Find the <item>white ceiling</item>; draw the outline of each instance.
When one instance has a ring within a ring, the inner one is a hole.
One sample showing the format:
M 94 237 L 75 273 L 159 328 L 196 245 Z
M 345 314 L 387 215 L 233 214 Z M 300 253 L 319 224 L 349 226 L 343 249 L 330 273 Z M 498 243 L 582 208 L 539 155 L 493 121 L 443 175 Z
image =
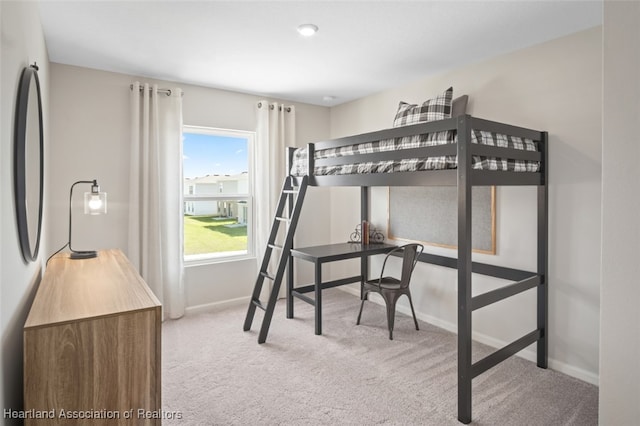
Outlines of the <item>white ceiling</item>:
M 602 24 L 602 1 L 266 1 L 43 1 L 38 2 L 50 60 L 54 62 L 248 93 L 320 105 L 336 105 L 450 69 L 553 39 Z M 297 25 L 313 22 L 320 30 L 313 38 L 304 38 L 296 32 Z

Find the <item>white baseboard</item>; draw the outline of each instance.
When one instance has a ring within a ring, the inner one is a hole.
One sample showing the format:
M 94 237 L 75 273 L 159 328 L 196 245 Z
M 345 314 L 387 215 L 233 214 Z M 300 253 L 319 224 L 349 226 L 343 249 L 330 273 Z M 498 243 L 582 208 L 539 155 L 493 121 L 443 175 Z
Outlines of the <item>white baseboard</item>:
M 548 367 L 551 369 L 594 385 L 599 386 L 599 376 L 594 373 L 551 358 L 548 358 Z M 442 320 L 438 318 L 416 311 L 416 317 L 420 320 L 443 329 L 457 334 L 457 324 Z M 472 336 L 474 340 L 495 348 L 501 348 L 510 343 L 492 337 L 478 332 L 473 332 Z M 537 357 L 536 352 L 530 349 L 526 349 L 519 352 L 515 355 L 533 362 L 537 362 Z M 339 289 L 353 295 L 359 297 L 360 293 L 359 289 L 344 286 Z M 410 308 L 398 305 L 397 311 L 407 315 L 411 316 Z M 371 302 L 383 305 L 383 299 L 376 296 L 370 299 Z
M 349 286 L 343 286 L 338 289 L 340 290 L 355 296 L 358 297 L 360 297 L 360 290 Z
M 589 371 L 576 367 L 560 361 L 549 358 L 549 367 L 553 370 L 558 371 L 562 373 L 581 380 L 596 386 L 599 386 L 599 375 Z
M 206 312 L 212 312 L 221 310 L 226 308 L 243 304 L 248 305 L 251 297 L 243 297 L 224 301 L 210 303 L 187 307 L 185 310 L 185 315 L 188 315 Z

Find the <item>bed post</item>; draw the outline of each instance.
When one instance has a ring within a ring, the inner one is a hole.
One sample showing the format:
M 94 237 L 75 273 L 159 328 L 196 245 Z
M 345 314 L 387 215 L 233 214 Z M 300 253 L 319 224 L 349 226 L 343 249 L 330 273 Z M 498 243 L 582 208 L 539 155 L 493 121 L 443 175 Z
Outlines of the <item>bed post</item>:
M 471 138 L 471 118 L 468 114 L 458 117 L 457 128 L 457 156 L 458 160 L 457 171 L 458 217 L 458 367 L 458 420 L 465 424 L 471 423 L 472 393 L 472 350 L 471 346 L 472 326 L 471 283 L 472 262 L 471 257 L 472 250 L 471 225 L 472 212 L 471 197 L 472 189 L 470 172 L 471 166 L 470 142 Z
M 369 190 L 370 188 L 366 186 L 361 186 L 361 215 L 360 219 L 361 223 L 369 220 Z M 361 276 L 362 276 L 360 288 L 360 297 L 362 301 L 364 294 L 364 283 L 368 278 L 368 257 L 364 255 L 361 259 Z M 364 235 L 361 235 L 361 242 L 364 243 Z M 361 228 L 361 234 L 365 230 Z
M 286 284 L 287 288 L 286 295 L 286 318 L 292 319 L 294 315 L 294 303 L 292 293 L 294 286 L 294 265 L 293 258 L 289 252 L 289 258 L 287 264 L 287 280 Z M 292 147 L 286 147 L 286 155 L 285 159 L 286 175 L 290 176 L 292 187 L 294 184 L 294 179 L 291 175 L 291 169 L 293 162 L 293 158 L 296 148 Z M 294 202 L 294 198 L 293 194 L 288 194 L 287 199 L 288 213 L 287 217 L 292 217 Z M 294 248 L 293 242 L 290 248 Z
M 548 133 L 543 131 L 539 148 L 542 154 L 542 181 L 538 188 L 538 228 L 537 269 L 537 274 L 542 278 L 537 288 L 537 327 L 540 331 L 541 335 L 537 343 L 537 366 L 543 368 L 547 368 L 548 356 L 548 288 L 549 284 L 548 265 L 548 177 L 549 170 L 548 157 Z
M 315 145 L 312 143 L 308 143 L 307 146 L 307 174 L 309 177 L 309 184 L 314 186 L 315 182 Z

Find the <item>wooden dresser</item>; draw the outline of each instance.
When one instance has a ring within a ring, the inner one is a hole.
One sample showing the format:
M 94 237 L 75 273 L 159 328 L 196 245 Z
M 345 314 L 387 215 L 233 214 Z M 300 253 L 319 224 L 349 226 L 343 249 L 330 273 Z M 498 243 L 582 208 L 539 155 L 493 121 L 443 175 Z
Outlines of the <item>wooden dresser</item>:
M 97 258 L 72 261 L 67 254 L 58 254 L 50 260 L 24 327 L 24 391 L 26 424 L 160 425 L 161 412 L 161 304 L 122 252 L 118 250 L 99 251 Z M 41 420 L 33 417 L 50 417 L 51 413 L 54 417 Z

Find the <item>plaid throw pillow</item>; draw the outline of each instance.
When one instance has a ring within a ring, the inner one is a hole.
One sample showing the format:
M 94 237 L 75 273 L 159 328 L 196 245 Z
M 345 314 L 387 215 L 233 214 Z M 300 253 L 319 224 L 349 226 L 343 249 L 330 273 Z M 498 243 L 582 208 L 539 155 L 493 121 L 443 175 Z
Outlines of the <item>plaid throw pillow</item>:
M 399 127 L 424 122 L 440 120 L 451 117 L 451 109 L 453 92 L 453 88 L 451 87 L 442 94 L 434 98 L 425 101 L 422 105 L 410 104 L 404 102 L 400 102 L 394 122 L 393 127 Z

